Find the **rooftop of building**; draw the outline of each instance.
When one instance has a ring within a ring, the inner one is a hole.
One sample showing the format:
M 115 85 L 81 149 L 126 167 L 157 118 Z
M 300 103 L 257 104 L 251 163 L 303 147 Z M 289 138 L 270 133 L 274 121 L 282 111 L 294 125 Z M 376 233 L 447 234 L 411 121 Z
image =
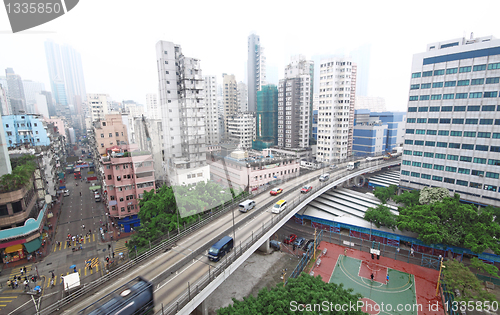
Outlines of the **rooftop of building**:
M 253 150 L 245 151 L 237 150 L 232 153 L 237 153 L 244 152 L 248 154 L 248 156 L 244 158 L 239 158 L 228 156 L 224 156 L 217 152 L 210 152 L 210 159 L 213 155 L 214 158 L 221 159 L 223 158 L 227 161 L 233 162 L 233 163 L 248 167 L 252 167 L 262 165 L 267 165 L 298 160 L 294 157 L 286 156 L 284 155 L 274 154 L 265 155 L 265 153 Z

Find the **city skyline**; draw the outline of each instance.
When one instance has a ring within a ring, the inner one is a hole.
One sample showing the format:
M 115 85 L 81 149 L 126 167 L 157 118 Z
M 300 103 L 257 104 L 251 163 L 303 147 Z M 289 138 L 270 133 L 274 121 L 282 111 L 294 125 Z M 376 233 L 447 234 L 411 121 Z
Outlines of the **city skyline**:
M 112 3 L 99 3 L 100 9 L 94 10 L 98 2 L 86 1 L 66 16 L 57 19 L 30 31 L 14 34 L 4 31 L 0 32 L 0 43 L 6 48 L 0 61 L 0 69 L 13 68 L 24 79 L 43 82 L 46 87 L 50 86 L 46 65 L 43 43 L 49 39 L 74 47 L 82 56 L 87 93 L 104 93 L 119 101 L 132 99 L 140 104 L 145 104 L 146 94 L 156 92 L 157 86 L 154 46 L 158 40 L 177 42 L 191 52 L 191 56 L 200 60 L 204 75 L 214 75 L 220 78 L 222 73 L 234 73 L 237 81 L 246 81 L 247 51 L 248 36 L 253 32 L 259 36 L 266 55 L 268 83 L 275 84 L 284 77 L 284 68 L 289 62 L 291 56 L 301 54 L 310 60 L 315 57 L 354 51 L 365 45 L 370 45 L 368 95 L 386 98 L 387 108 L 391 110 L 404 110 L 407 101 L 409 80 L 407 74 L 411 66 L 412 53 L 425 49 L 427 43 L 462 37 L 470 37 L 471 31 L 477 36 L 498 35 L 493 19 L 472 16 L 467 19 L 448 19 L 436 20 L 434 15 L 427 12 L 425 2 L 413 9 L 411 15 L 420 17 L 419 23 L 414 23 L 407 12 L 396 8 L 362 1 L 363 5 L 335 4 L 316 2 L 300 8 L 305 23 L 290 24 L 283 33 L 282 25 L 290 15 L 297 14 L 293 7 L 266 3 L 266 10 L 261 9 L 258 2 L 242 11 L 216 11 L 211 4 L 195 1 L 197 26 L 183 29 L 173 27 L 182 21 L 182 14 L 173 15 L 165 25 L 160 17 L 166 4 L 157 4 L 154 11 L 143 8 L 121 8 L 121 16 L 109 14 L 115 10 Z M 446 16 L 461 15 L 461 7 L 439 2 L 432 5 L 434 12 L 446 12 Z M 132 16 L 147 15 L 147 22 L 138 28 L 128 22 Z M 350 25 L 348 32 L 341 26 L 337 31 L 331 27 L 330 17 L 337 11 L 335 25 Z M 492 1 L 479 1 L 492 10 L 500 5 Z M 0 21 L 0 30 L 9 30 L 7 16 Z M 233 29 L 221 32 L 227 22 L 236 24 Z M 168 4 L 169 11 L 182 10 L 175 4 Z M 126 43 L 125 48 L 120 50 L 115 42 Z M 279 16 L 273 14 L 273 7 L 282 10 Z M 87 23 L 88 16 L 93 16 L 93 25 Z M 352 19 L 364 22 L 352 25 Z M 27 50 L 31 58 L 24 58 Z M 215 51 L 206 47 L 218 47 Z

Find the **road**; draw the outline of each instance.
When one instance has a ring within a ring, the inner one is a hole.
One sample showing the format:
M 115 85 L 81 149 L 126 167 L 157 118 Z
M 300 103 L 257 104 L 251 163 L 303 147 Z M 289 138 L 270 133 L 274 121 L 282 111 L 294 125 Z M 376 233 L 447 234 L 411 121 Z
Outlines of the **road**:
M 132 270 L 109 285 L 99 290 L 99 294 L 88 298 L 72 306 L 63 313 L 66 314 L 73 314 L 107 294 L 136 276 L 140 275 L 146 279 L 152 281 L 155 286 L 155 300 L 156 310 L 161 310 L 161 304 L 165 305 L 171 302 L 188 287 L 188 281 L 194 293 L 196 289 L 194 280 L 198 279 L 217 264 L 209 261 L 206 256 L 206 252 L 200 255 L 174 273 L 170 274 L 173 266 L 187 256 L 200 249 L 206 249 L 213 244 L 206 243 L 215 238 L 223 231 L 230 229 L 232 225 L 232 213 L 228 212 L 215 221 L 205 226 L 180 242 L 168 252 L 157 256 L 147 263 Z M 269 208 L 261 211 L 256 209 L 244 214 L 234 210 L 234 220 L 236 224 L 250 215 L 251 219 L 235 231 L 235 247 L 258 231 L 264 221 L 270 221 L 273 216 Z M 304 184 L 310 180 L 313 187 L 319 186 L 318 176 L 324 171 L 318 170 L 291 180 L 275 188 L 282 188 L 286 192 L 300 184 Z M 271 201 L 276 201 L 282 198 L 280 195 L 273 197 L 265 193 L 253 198 L 257 204 L 257 208 Z M 288 201 L 300 195 L 300 188 L 285 197 Z M 345 172 L 345 168 L 340 167 L 339 172 Z
M 40 262 L 26 264 L 28 274 L 38 274 L 42 281 L 37 282 L 43 289 L 42 306 L 61 298 L 62 290 L 61 275 L 66 275 L 73 271 L 70 266 L 75 265 L 77 270 L 80 274 L 82 283 L 90 282 L 98 278 L 102 272 L 101 263 L 105 255 L 109 255 L 106 244 L 101 244 L 99 228 L 101 221 L 105 222 L 106 218 L 104 205 L 100 202 L 95 202 L 93 192 L 89 190 L 90 184 L 80 180 L 75 180 L 73 174 L 66 174 L 66 189 L 70 189 L 70 196 L 63 197 L 61 208 L 61 214 L 56 228 L 55 241 L 61 242 L 60 247 L 53 243 L 49 249 L 49 255 Z M 0 295 L 1 314 L 35 314 L 35 307 L 30 296 L 24 293 L 20 285 L 17 290 L 3 290 Z M 75 252 L 66 244 L 67 235 L 87 234 L 91 228 L 91 239 L 85 239 L 82 245 L 83 249 Z M 17 267 L 7 271 L 9 279 L 20 275 L 20 271 Z M 55 275 L 55 287 L 50 287 L 50 278 L 53 271 Z M 82 171 L 83 180 L 87 176 L 88 168 Z M 5 285 L 7 276 L 5 272 L 1 280 Z M 93 265 L 93 269 L 85 268 L 89 264 Z M 7 301 L 12 301 L 12 303 L 1 303 L 2 300 Z

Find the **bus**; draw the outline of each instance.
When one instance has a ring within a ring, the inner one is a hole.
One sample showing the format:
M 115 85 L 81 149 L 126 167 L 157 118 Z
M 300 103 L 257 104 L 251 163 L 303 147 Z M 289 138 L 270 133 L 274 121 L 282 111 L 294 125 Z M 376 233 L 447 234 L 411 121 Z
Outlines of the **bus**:
M 233 238 L 232 238 L 228 236 L 224 236 L 223 238 L 216 243 L 209 249 L 208 256 L 209 260 L 216 261 L 216 262 L 223 258 L 227 252 L 231 251 L 233 247 Z
M 81 168 L 78 167 L 74 169 L 74 176 L 75 180 L 81 179 Z
M 154 314 L 154 308 L 153 287 L 152 283 L 139 276 L 114 291 L 103 297 L 96 302 L 79 311 L 78 315 L 122 314 Z

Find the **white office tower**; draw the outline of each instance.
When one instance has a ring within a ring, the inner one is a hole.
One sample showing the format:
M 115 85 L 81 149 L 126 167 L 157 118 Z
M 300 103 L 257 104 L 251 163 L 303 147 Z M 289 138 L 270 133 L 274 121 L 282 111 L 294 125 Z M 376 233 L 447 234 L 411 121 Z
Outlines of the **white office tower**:
M 165 145 L 165 151 L 164 160 L 171 185 L 188 185 L 203 181 L 207 182 L 210 178 L 210 171 L 206 161 L 205 106 L 203 97 L 204 83 L 199 59 L 185 57 L 182 53 L 180 45 L 165 41 L 159 41 L 156 45 L 156 50 L 159 85 L 159 102 L 162 113 L 162 122 Z
M 157 99 L 157 94 L 155 93 L 148 93 L 150 94 L 146 94 L 146 105 L 147 117 L 151 119 L 161 119 L 161 109 L 159 106 Z
M 229 116 L 227 120 L 227 138 L 231 141 L 237 143 L 241 149 L 252 149 L 252 142 L 255 138 L 255 113 L 251 112 L 246 112 L 244 113 L 237 113 L 233 116 Z
M 248 110 L 248 92 L 247 85 L 244 83 L 240 81 L 237 86 L 237 93 L 238 111 L 241 112 L 247 112 Z
M 7 89 L 3 86 L 7 84 L 5 83 L 0 83 L 0 115 L 11 115 L 10 101 L 7 95 Z
M 223 74 L 223 87 L 222 85 L 223 96 L 224 114 L 226 130 L 225 131 L 227 134 L 228 130 L 228 121 L 230 117 L 236 114 L 238 110 L 237 93 L 237 82 L 234 75 Z
M 218 144 L 220 141 L 219 125 L 218 120 L 217 87 L 217 83 L 216 76 L 203 76 L 204 80 L 205 92 L 204 91 L 205 112 L 206 140 L 207 145 L 211 145 Z
M 384 112 L 386 111 L 386 107 L 385 100 L 383 97 L 376 97 L 362 96 L 356 95 L 355 108 L 355 110 L 360 109 L 367 109 L 371 111 L 372 112 Z
M 248 110 L 252 112 L 256 112 L 257 100 L 257 91 L 260 91 L 261 87 L 266 84 L 266 61 L 265 57 L 263 53 L 264 49 L 260 44 L 260 37 L 255 34 L 251 34 L 248 38 L 248 57 L 247 61 L 248 89 Z
M 320 65 L 319 101 L 318 118 L 317 149 L 317 161 L 329 163 L 343 161 L 352 155 L 353 128 L 355 97 L 356 73 L 356 65 L 348 58 L 331 58 L 321 60 Z
M 500 88 L 500 40 L 489 36 L 480 38 L 462 38 L 429 44 L 426 51 L 413 55 L 406 128 L 402 159 L 400 183 L 401 188 L 418 189 L 427 186 L 435 186 L 444 187 L 460 195 L 461 199 L 476 203 L 500 206 L 499 178 L 500 174 L 500 111 L 498 95 Z
M 278 92 L 278 146 L 290 148 L 304 148 L 309 146 L 309 139 L 312 132 L 312 119 L 314 65 L 314 61 L 307 61 L 303 55 L 298 55 L 291 58 L 291 62 L 285 69 L 285 78 L 279 81 Z
M 49 119 L 50 118 L 48 106 L 46 96 L 43 94 L 36 94 L 35 99 L 35 106 L 34 104 L 35 113 L 43 115 L 43 116 L 45 119 Z
M 109 95 L 105 94 L 93 94 L 89 93 L 87 96 L 87 102 L 91 117 L 92 122 L 99 120 L 103 120 L 105 115 L 109 113 L 108 108 L 110 99 Z

